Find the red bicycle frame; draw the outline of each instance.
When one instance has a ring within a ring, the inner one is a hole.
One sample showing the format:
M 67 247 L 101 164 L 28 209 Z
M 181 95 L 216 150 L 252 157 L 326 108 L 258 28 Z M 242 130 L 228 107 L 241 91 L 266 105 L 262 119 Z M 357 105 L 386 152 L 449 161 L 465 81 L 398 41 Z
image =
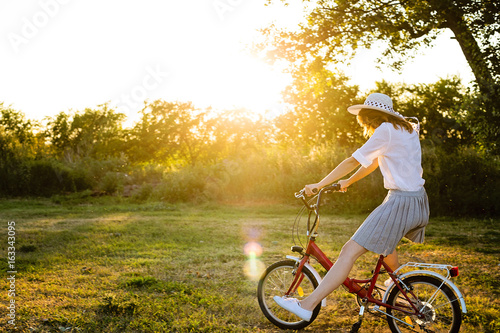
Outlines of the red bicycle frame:
M 375 269 L 373 275 L 370 279 L 354 279 L 347 277 L 343 284 L 343 285 L 348 291 L 348 292 L 356 294 L 366 302 L 373 303 L 382 306 L 400 311 L 409 314 L 415 314 L 419 315 L 419 311 L 411 301 L 406 292 L 408 292 L 413 296 L 412 291 L 407 291 L 400 286 L 393 274 L 393 270 L 384 262 L 384 256 L 380 255 Z M 378 299 L 373 296 L 373 292 L 377 279 L 382 267 L 388 272 L 391 278 L 407 300 L 413 309 L 413 312 L 384 303 L 381 299 Z M 306 251 L 298 266 L 294 279 L 286 294 L 289 295 L 297 290 L 301 283 L 304 277 L 302 270 L 305 264 L 309 262 L 311 256 L 313 257 L 328 271 L 332 268 L 333 264 L 315 243 L 315 237 L 310 237 Z M 361 286 L 366 284 L 368 288 Z

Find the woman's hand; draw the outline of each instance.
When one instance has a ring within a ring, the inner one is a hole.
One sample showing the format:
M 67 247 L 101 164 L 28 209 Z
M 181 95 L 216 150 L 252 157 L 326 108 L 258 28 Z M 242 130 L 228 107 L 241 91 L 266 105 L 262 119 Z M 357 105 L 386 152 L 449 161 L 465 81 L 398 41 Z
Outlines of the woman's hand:
M 314 183 L 316 184 L 312 184 L 306 185 L 304 186 L 305 192 L 306 195 L 308 196 L 312 196 L 312 195 L 317 193 L 321 188 L 319 185 L 319 183 Z
M 341 189 L 342 192 L 346 191 L 348 186 L 350 186 L 350 184 L 348 180 L 339 180 L 338 183 L 340 185 Z

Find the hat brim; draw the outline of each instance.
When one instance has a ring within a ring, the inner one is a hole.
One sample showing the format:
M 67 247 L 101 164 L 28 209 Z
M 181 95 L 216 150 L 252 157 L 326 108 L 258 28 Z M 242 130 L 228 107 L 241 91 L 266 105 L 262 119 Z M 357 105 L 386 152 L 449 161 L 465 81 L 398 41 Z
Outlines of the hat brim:
M 404 119 L 404 117 L 397 114 L 389 111 L 385 109 L 374 106 L 371 106 L 362 104 L 360 105 L 354 105 L 347 108 L 348 112 L 354 115 L 358 115 L 360 110 L 363 109 L 369 109 L 379 111 L 395 117 L 400 119 Z

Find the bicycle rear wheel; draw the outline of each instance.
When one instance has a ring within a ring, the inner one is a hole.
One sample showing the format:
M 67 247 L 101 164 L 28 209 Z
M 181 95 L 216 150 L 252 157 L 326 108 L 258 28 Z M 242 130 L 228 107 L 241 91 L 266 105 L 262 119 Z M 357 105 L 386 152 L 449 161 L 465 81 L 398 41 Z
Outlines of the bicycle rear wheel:
M 291 329 L 298 330 L 304 328 L 314 321 L 320 311 L 321 305 L 316 307 L 309 322 L 302 319 L 282 308 L 273 301 L 273 296 L 284 296 L 290 287 L 295 277 L 295 273 L 297 262 L 290 260 L 285 260 L 273 264 L 267 268 L 259 281 L 258 288 L 258 300 L 260 308 L 266 317 L 275 325 L 283 329 Z M 297 291 L 288 296 L 301 300 L 307 297 L 318 286 L 318 282 L 310 270 L 303 266 L 302 273 L 304 277 Z
M 387 308 L 387 320 L 391 331 L 395 333 L 414 332 L 458 333 L 461 323 L 461 312 L 459 302 L 456 296 L 451 289 L 440 280 L 434 277 L 422 275 L 420 276 L 411 276 L 403 280 L 403 284 L 407 286 L 412 291 L 407 293 L 411 301 L 423 315 L 421 318 L 403 313 L 403 312 Z M 388 298 L 388 304 L 409 311 L 413 311 L 411 305 L 398 288 L 394 286 Z M 415 327 L 412 328 L 405 323 L 411 324 Z

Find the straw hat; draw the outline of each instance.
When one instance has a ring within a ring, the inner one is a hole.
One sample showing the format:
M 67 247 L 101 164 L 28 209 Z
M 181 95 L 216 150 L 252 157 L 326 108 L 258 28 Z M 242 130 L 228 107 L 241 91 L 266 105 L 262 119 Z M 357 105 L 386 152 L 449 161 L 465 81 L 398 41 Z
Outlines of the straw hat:
M 406 119 L 402 115 L 394 110 L 392 101 L 390 97 L 384 94 L 378 93 L 371 93 L 367 98 L 364 103 L 365 104 L 355 105 L 348 107 L 348 111 L 352 114 L 357 115 L 361 109 L 370 109 L 380 111 L 391 115 L 401 119 Z

